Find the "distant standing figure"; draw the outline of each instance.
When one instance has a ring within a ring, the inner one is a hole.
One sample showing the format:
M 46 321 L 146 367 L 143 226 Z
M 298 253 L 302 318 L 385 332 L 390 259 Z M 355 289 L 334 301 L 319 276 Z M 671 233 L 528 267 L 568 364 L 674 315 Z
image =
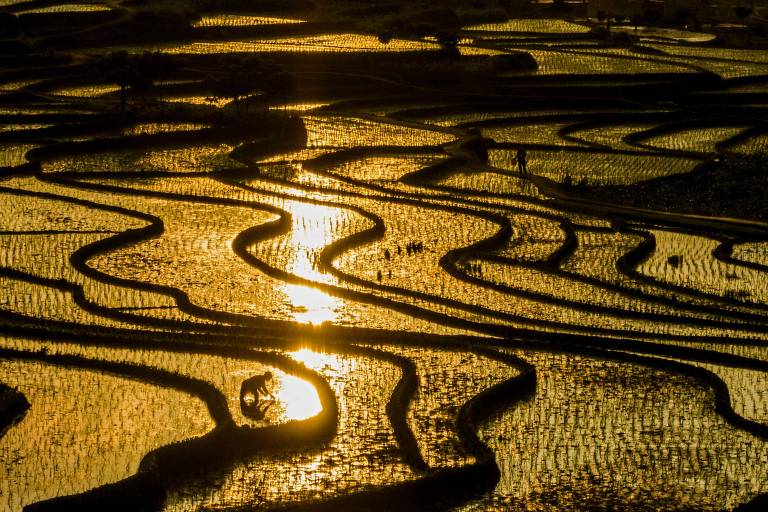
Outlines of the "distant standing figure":
M 241 404 L 245 402 L 245 398 L 249 392 L 254 396 L 254 402 L 255 404 L 259 402 L 260 394 L 264 394 L 267 395 L 274 400 L 275 396 L 270 392 L 266 386 L 267 382 L 271 380 L 273 376 L 271 372 L 268 371 L 261 375 L 256 375 L 247 379 L 241 384 L 240 397 Z
M 528 175 L 527 166 L 527 154 L 525 148 L 520 148 L 517 151 L 516 156 L 519 172 L 523 175 Z

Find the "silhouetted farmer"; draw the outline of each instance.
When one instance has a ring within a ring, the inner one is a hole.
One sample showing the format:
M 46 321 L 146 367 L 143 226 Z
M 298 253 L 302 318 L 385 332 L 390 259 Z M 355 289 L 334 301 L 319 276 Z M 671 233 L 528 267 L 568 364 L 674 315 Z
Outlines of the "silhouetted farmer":
M 270 392 L 266 386 L 267 382 L 272 379 L 273 375 L 268 371 L 263 374 L 254 376 L 247 379 L 241 384 L 240 397 L 241 404 L 245 402 L 245 398 L 249 393 L 253 395 L 255 404 L 259 402 L 260 394 L 266 394 L 274 400 L 275 396 Z
M 527 154 L 524 148 L 520 148 L 517 151 L 516 156 L 519 172 L 523 175 L 528 175 L 527 164 Z

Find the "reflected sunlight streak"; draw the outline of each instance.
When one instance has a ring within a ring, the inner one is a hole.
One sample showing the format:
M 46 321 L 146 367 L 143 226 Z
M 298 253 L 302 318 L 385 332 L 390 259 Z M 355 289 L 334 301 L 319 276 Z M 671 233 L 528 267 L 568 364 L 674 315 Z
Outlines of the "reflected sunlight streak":
M 334 281 L 332 277 L 317 270 L 316 256 L 321 249 L 333 241 L 333 236 L 328 208 L 301 203 L 292 209 L 293 223 L 291 236 L 287 246 L 291 252 L 287 268 L 288 272 L 303 278 L 326 283 Z M 338 310 L 342 304 L 340 300 L 312 287 L 285 283 L 284 291 L 290 304 L 295 321 L 316 325 L 335 321 L 338 316 Z
M 284 290 L 291 304 L 291 308 L 294 318 L 297 322 L 306 323 L 317 325 L 327 322 L 333 322 L 337 317 L 337 309 L 339 305 L 338 299 L 326 294 L 319 290 L 311 287 L 291 284 L 286 284 Z
M 322 406 L 316 390 L 310 383 L 297 377 L 290 375 L 283 375 L 279 384 L 279 388 L 275 391 L 275 395 L 280 402 L 284 404 L 285 410 L 284 417 L 289 420 L 301 420 L 309 418 L 318 414 L 322 411 Z
M 306 348 L 302 348 L 289 354 L 292 358 L 309 368 L 316 371 L 324 370 L 325 371 L 330 370 L 334 373 L 340 372 L 342 368 L 342 361 L 339 355 L 319 352 Z M 347 361 L 347 363 L 354 362 L 354 359 Z

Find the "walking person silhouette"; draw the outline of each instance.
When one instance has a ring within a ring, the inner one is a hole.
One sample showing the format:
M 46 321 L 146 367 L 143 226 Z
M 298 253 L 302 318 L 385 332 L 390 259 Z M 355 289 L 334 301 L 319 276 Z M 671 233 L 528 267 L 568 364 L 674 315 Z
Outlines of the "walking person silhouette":
M 516 156 L 519 172 L 524 176 L 528 175 L 527 164 L 527 154 L 525 148 L 518 148 Z

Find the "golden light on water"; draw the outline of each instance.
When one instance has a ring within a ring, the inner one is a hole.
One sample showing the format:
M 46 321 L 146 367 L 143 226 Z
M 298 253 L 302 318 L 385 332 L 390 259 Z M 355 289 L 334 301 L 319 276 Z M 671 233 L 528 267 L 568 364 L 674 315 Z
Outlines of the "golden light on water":
M 292 218 L 292 230 L 291 245 L 297 249 L 316 250 L 323 248 L 333 241 L 335 228 L 341 223 L 345 221 L 345 211 L 337 208 L 304 203 L 293 203 L 290 207 Z
M 334 240 L 334 226 L 339 223 L 341 210 L 308 204 L 298 203 L 291 208 L 293 222 L 292 229 L 286 248 L 288 255 L 287 271 L 302 278 L 325 283 L 334 281 L 332 277 L 318 270 L 319 251 Z M 283 289 L 290 303 L 295 321 L 316 325 L 337 320 L 338 310 L 342 304 L 340 300 L 312 287 L 301 285 L 286 283 Z
M 285 408 L 284 418 L 288 420 L 301 420 L 317 415 L 322 411 L 322 406 L 316 389 L 309 382 L 290 375 L 283 375 L 280 379 L 278 386 L 274 392 L 277 399 Z M 342 365 L 338 356 L 316 352 L 307 348 L 288 353 L 289 356 L 311 369 L 338 372 L 342 371 Z
M 280 380 L 279 387 L 274 393 L 277 399 L 285 408 L 284 417 L 289 420 L 302 420 L 319 414 L 322 410 L 322 406 L 316 390 L 310 383 L 297 377 L 289 375 L 283 375 Z
M 339 356 L 336 355 L 317 352 L 307 348 L 303 348 L 288 354 L 292 357 L 292 358 L 309 368 L 314 370 L 331 369 L 337 372 L 341 370 L 342 366 L 340 362 Z
M 294 319 L 299 322 L 318 325 L 324 322 L 332 322 L 336 320 L 338 315 L 338 310 L 341 305 L 340 300 L 323 292 L 315 287 L 286 283 L 284 287 L 284 291 L 290 303 Z M 295 275 L 310 279 L 327 278 L 327 276 L 318 272 L 310 260 L 310 257 L 306 251 L 300 250 L 294 252 L 294 259 L 289 266 L 288 271 Z
M 327 322 L 332 322 L 336 319 L 339 302 L 336 298 L 328 295 L 317 289 L 306 286 L 290 284 L 286 284 L 284 290 L 290 302 L 294 319 L 298 322 L 318 325 Z

